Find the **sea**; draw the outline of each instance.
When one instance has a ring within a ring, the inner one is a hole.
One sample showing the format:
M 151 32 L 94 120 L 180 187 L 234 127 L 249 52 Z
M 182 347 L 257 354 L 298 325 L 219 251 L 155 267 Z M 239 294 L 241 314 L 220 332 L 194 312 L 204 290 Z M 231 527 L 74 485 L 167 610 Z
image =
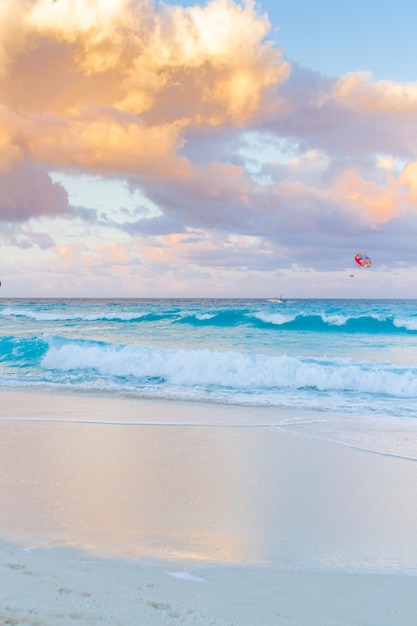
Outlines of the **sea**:
M 42 390 L 204 404 L 242 407 L 242 426 L 265 425 L 294 430 L 306 436 L 322 438 L 374 452 L 417 460 L 417 300 L 263 299 L 0 299 L 0 386 L 7 389 L 34 388 Z M 224 410 L 224 419 L 227 424 L 229 412 Z

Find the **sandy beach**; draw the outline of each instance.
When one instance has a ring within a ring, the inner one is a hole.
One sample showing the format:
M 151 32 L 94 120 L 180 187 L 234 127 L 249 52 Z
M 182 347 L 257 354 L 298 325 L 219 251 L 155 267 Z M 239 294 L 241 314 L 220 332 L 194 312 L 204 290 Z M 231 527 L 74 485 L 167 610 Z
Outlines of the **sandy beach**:
M 321 572 L 311 573 L 252 567 L 188 567 L 182 570 L 165 564 L 154 566 L 116 559 L 98 559 L 70 549 L 30 550 L 2 543 L 0 547 L 0 578 L 1 590 L 0 623 L 46 626 L 83 624 L 129 625 L 191 624 L 235 626 L 244 625 L 282 625 L 293 624 L 299 626 L 372 625 L 413 626 L 416 622 L 416 583 L 413 577 Z
M 263 413 L 245 414 L 246 408 L 28 392 L 1 391 L 0 420 L 0 623 L 46 626 L 73 624 L 145 625 L 187 624 L 331 626 L 336 625 L 414 626 L 417 622 L 416 568 L 417 560 L 417 464 L 406 460 L 358 450 L 264 425 Z

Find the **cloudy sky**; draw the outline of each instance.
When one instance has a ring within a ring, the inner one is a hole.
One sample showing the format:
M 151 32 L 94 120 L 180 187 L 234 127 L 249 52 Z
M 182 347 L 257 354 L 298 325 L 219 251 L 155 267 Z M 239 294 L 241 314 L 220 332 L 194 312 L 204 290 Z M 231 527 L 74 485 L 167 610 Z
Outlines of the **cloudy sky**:
M 156 0 L 0 0 L 0 206 L 1 296 L 37 297 L 270 297 L 282 293 L 288 297 L 417 297 L 417 39 L 414 32 L 417 16 L 416 0 L 350 0 L 349 4 L 325 0 L 295 0 L 285 3 L 269 0 L 160 1 Z M 353 256 L 360 251 L 373 258 L 370 269 L 355 267 Z

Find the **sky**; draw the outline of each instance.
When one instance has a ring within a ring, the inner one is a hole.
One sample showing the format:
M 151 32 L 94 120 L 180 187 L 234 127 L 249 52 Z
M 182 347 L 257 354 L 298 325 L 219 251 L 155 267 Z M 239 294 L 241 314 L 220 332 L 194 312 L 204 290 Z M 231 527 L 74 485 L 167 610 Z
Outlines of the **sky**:
M 282 293 L 287 298 L 416 298 L 417 294 L 417 41 L 413 31 L 417 18 L 417 5 L 409 0 L 336 3 L 329 0 L 294 0 L 285 3 L 269 0 L 160 1 L 156 0 L 0 0 L 0 297 L 274 297 Z M 365 269 L 354 264 L 357 251 L 369 255 L 373 264 Z

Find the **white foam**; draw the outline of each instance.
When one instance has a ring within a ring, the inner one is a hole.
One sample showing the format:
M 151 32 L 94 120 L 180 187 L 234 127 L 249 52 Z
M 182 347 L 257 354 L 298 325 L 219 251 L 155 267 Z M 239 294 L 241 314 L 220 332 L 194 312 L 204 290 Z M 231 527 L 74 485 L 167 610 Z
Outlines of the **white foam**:
M 206 314 L 200 313 L 202 314 L 197 314 L 196 313 L 195 318 L 201 321 L 209 320 L 215 318 L 217 315 L 217 313 L 210 314 L 208 313 L 204 313 Z
M 395 318 L 393 324 L 398 328 L 404 328 L 408 330 L 417 330 L 417 317 L 413 318 Z
M 139 312 L 135 311 L 130 313 L 118 312 L 117 315 L 99 313 L 93 314 L 76 314 L 78 313 L 70 314 L 51 313 L 47 312 L 5 308 L 1 313 L 2 316 L 7 317 L 12 317 L 27 318 L 36 321 L 74 321 L 78 320 L 83 321 L 130 321 L 142 318 L 146 316 L 147 312 Z
M 168 572 L 169 575 L 175 578 L 187 581 L 196 582 L 205 582 L 205 579 L 201 577 L 194 575 L 189 572 L 185 571 L 182 571 L 178 572 Z
M 254 317 L 266 323 L 278 325 L 282 325 L 286 323 L 289 323 L 296 319 L 296 315 L 277 313 L 266 313 L 260 312 L 254 314 Z
M 105 344 L 72 341 L 64 342 L 51 339 L 49 343 L 49 348 L 42 360 L 42 366 L 47 369 L 65 372 L 77 371 L 80 376 L 92 370 L 105 377 L 132 377 L 140 380 L 148 379 L 158 383 L 164 382 L 181 387 L 229 388 L 238 391 L 244 391 L 312 388 L 321 391 L 336 391 L 369 393 L 387 396 L 408 398 L 417 396 L 417 364 L 396 365 L 391 363 L 329 358 L 308 358 L 232 352 L 217 352 L 209 350 L 161 349 L 146 346 Z

